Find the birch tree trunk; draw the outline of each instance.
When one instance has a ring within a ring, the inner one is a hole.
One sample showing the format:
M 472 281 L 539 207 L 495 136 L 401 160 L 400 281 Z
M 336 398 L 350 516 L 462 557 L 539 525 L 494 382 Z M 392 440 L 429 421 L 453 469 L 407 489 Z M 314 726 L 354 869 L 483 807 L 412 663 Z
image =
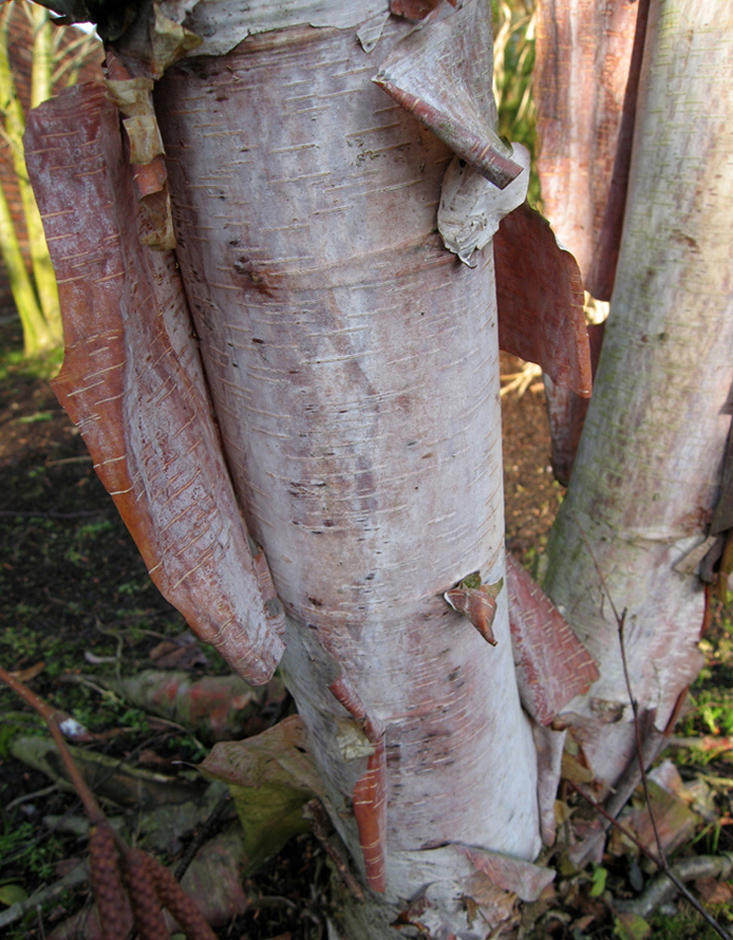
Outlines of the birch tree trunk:
M 623 641 L 649 758 L 675 714 L 675 707 L 703 663 L 697 645 L 703 620 L 704 592 L 689 552 L 704 541 L 719 491 L 723 455 L 730 424 L 731 350 L 733 343 L 733 262 L 728 211 L 733 197 L 732 135 L 733 8 L 724 0 L 651 0 L 641 79 L 625 221 L 613 296 L 594 391 L 569 489 L 547 547 L 548 565 L 544 585 L 601 667 L 601 680 L 571 704 L 566 716 L 604 794 L 617 787 L 614 807 L 625 800 L 624 775 L 637 761 L 632 714 L 622 668 L 619 632 L 611 604 L 624 613 Z
M 155 98 L 167 154 L 178 239 L 177 252 L 233 477 L 250 531 L 263 547 L 289 621 L 283 666 L 327 782 L 338 828 L 373 888 L 386 889 L 390 906 L 372 903 L 354 909 L 353 937 L 389 936 L 395 909 L 430 884 L 430 903 L 446 902 L 468 870 L 464 856 L 446 846 L 461 842 L 532 861 L 539 849 L 536 761 L 529 724 L 520 709 L 509 639 L 506 591 L 500 594 L 494 630 L 499 645 L 490 648 L 466 619 L 447 608 L 442 594 L 473 571 L 492 584 L 503 578 L 503 507 L 496 302 L 491 252 L 471 271 L 446 252 L 435 230 L 435 213 L 450 152 L 370 82 L 376 66 L 348 31 L 300 29 L 254 37 L 227 55 L 169 71 Z M 365 716 L 370 757 L 345 760 L 338 743 L 344 721 Z M 363 791 L 365 819 L 361 833 L 342 810 Z M 379 44 L 382 56 L 405 28 L 391 23 Z M 332 694 L 338 677 L 353 691 Z

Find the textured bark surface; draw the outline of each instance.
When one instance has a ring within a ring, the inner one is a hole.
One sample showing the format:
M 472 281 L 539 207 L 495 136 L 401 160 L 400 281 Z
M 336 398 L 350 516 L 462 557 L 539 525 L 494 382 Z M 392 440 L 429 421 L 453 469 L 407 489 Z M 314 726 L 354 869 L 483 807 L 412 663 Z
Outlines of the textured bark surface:
M 284 621 L 265 567 L 252 556 L 218 438 L 185 299 L 173 254 L 141 250 L 137 204 L 123 151 L 117 113 L 99 85 L 85 85 L 33 111 L 26 140 L 27 161 L 41 209 L 58 280 L 64 318 L 66 351 L 63 369 L 54 384 L 56 395 L 79 427 L 95 460 L 95 467 L 137 543 L 155 583 L 201 637 L 216 646 L 239 674 L 256 683 L 267 681 L 282 654 Z
M 730 420 L 725 405 L 731 383 L 730 349 L 733 342 L 733 263 L 728 218 L 733 189 L 731 117 L 733 113 L 732 7 L 723 0 L 660 0 L 651 4 L 624 234 L 615 289 L 596 384 L 570 486 L 548 546 L 549 564 L 544 586 L 601 667 L 601 678 L 586 696 L 570 704 L 574 731 L 605 791 L 619 780 L 635 751 L 631 712 L 621 667 L 619 635 L 608 595 L 620 611 L 626 609 L 624 639 L 634 697 L 639 701 L 644 727 L 664 731 L 685 686 L 696 676 L 702 661 L 696 645 L 703 618 L 703 589 L 696 575 L 673 568 L 702 539 L 718 495 L 721 467 Z M 583 536 L 589 540 L 606 586 L 602 586 Z M 700 105 L 715 100 L 715 108 Z
M 472 270 L 445 250 L 435 229 L 441 182 L 452 152 L 371 81 L 377 65 L 351 30 L 300 26 L 251 37 L 223 58 L 189 58 L 170 70 L 156 88 L 155 106 L 165 148 L 177 243 L 176 255 L 147 251 L 132 170 L 125 161 L 117 116 L 99 92 L 66 100 L 38 116 L 33 155 L 69 319 L 67 362 L 57 389 L 97 456 L 98 467 L 161 584 L 189 618 L 250 678 L 266 678 L 285 642 L 282 664 L 324 779 L 331 816 L 372 891 L 369 902 L 344 913 L 351 937 L 393 937 L 391 923 L 401 912 L 439 935 L 482 938 L 485 926 L 511 917 L 516 896 L 533 901 L 553 874 L 531 863 L 540 848 L 540 830 L 550 835 L 562 735 L 538 729 L 521 708 L 509 627 L 504 565 L 497 310 L 492 251 L 485 250 Z M 548 656 L 519 655 L 525 672 L 571 657 L 586 683 L 592 664 L 560 624 L 540 639 Z M 392 17 L 378 43 L 385 56 L 411 25 Z M 469 598 L 465 616 L 451 609 L 443 596 L 457 586 Z M 238 634 L 235 601 L 257 614 Z M 577 342 L 568 373 L 582 378 L 582 342 Z M 569 266 L 560 285 L 565 298 L 578 295 Z M 561 306 L 553 297 L 540 319 L 555 320 Z M 465 897 L 473 898 L 483 918 L 472 925 Z M 524 591 L 525 610 L 548 612 Z M 265 550 L 250 554 L 248 533 Z M 557 707 L 556 687 L 546 708 Z
M 535 756 L 529 724 L 520 708 L 512 662 L 505 591 L 498 598 L 496 650 L 444 602 L 442 593 L 476 570 L 491 584 L 503 577 L 497 326 L 491 252 L 471 271 L 443 249 L 434 230 L 441 177 L 451 153 L 370 81 L 376 66 L 347 32 L 303 30 L 246 41 L 225 59 L 190 61 L 171 70 L 160 85 L 156 103 L 167 152 L 182 275 L 192 308 L 235 485 L 252 532 L 262 543 L 290 620 L 284 665 L 338 810 L 368 771 L 366 759 L 344 762 L 336 743 L 336 723 L 350 715 L 328 689 L 343 671 L 373 723 L 384 727 L 388 799 L 386 854 L 388 895 L 409 898 L 426 879 L 417 849 L 463 841 L 531 860 L 539 847 Z M 335 819 L 359 859 L 359 839 L 352 821 Z M 405 28 L 393 21 L 379 44 L 393 43 Z

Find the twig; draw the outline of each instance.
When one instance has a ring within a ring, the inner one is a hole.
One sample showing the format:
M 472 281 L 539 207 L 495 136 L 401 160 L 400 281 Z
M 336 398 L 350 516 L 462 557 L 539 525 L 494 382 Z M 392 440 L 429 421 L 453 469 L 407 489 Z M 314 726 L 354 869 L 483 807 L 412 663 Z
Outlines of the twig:
M 700 878 L 710 877 L 727 880 L 733 870 L 733 857 L 729 852 L 721 856 L 697 856 L 681 859 L 671 869 L 682 882 Z M 618 902 L 616 906 L 622 911 L 630 911 L 645 919 L 660 906 L 673 898 L 675 888 L 663 873 L 650 881 L 643 891 L 635 900 Z
M 58 783 L 54 783 L 44 788 L 30 793 L 24 794 L 14 799 L 3 808 L 8 811 L 28 801 L 48 796 L 53 793 L 59 791 L 60 787 Z
M 364 893 L 361 886 L 351 872 L 347 863 L 328 837 L 327 829 L 328 817 L 319 799 L 315 798 L 307 804 L 314 835 L 326 852 L 352 896 L 360 901 L 364 901 Z
M 705 909 L 698 899 L 694 897 L 670 867 L 666 859 L 655 855 L 642 843 L 634 833 L 607 812 L 604 807 L 587 794 L 570 779 L 566 780 L 570 787 L 584 799 L 601 815 L 605 818 L 625 836 L 636 845 L 643 854 L 651 860 L 704 919 L 724 940 L 731 940 L 731 936 L 720 925 Z
M 574 519 L 588 550 L 605 594 L 608 599 L 615 617 L 618 631 L 623 673 L 628 696 L 632 708 L 637 754 L 643 791 L 659 857 L 663 860 L 663 865 L 667 866 L 666 857 L 658 831 L 652 807 L 647 780 L 638 710 L 638 704 L 633 694 L 629 673 L 624 640 L 625 617 L 627 612 L 626 608 L 619 614 L 599 566 L 589 541 L 577 517 L 573 514 Z
M 65 513 L 52 511 L 34 511 L 0 510 L 0 517 L 13 517 L 28 518 L 51 519 L 57 519 L 61 520 L 99 516 L 102 511 L 78 511 Z
M 177 881 L 182 881 L 184 875 L 193 861 L 199 849 L 211 834 L 214 828 L 228 807 L 232 799 L 230 791 L 227 789 L 220 798 L 214 808 L 189 845 L 175 870 L 174 875 Z
M 587 795 L 570 780 L 570 785 L 599 812 L 636 844 L 657 866 L 718 934 L 726 940 L 731 940 L 730 936 L 706 910 L 703 906 L 687 889 L 682 882 L 671 870 L 664 851 L 654 816 L 647 780 L 637 702 L 633 694 L 628 668 L 624 638 L 624 628 L 627 609 L 619 614 L 588 539 L 576 515 L 573 512 L 573 517 L 588 551 L 601 583 L 602 588 L 610 604 L 617 623 L 624 680 L 632 709 L 638 759 L 645 800 L 657 847 L 657 857 L 648 851 L 634 836 L 594 800 Z

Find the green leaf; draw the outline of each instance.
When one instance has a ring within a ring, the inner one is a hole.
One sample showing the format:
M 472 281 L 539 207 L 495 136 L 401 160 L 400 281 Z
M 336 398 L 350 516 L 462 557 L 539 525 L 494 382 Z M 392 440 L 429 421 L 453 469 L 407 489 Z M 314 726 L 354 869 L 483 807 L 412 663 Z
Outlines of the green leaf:
M 28 896 L 26 891 L 21 885 L 13 883 L 9 883 L 0 886 L 0 904 L 10 907 L 15 904 L 27 900 Z
M 652 928 L 644 919 L 637 915 L 630 912 L 623 912 L 616 915 L 614 926 L 614 936 L 618 937 L 622 940 L 646 940 L 651 936 Z
M 589 893 L 591 897 L 599 897 L 605 889 L 607 874 L 607 870 L 601 866 L 597 866 L 593 872 L 592 885 Z

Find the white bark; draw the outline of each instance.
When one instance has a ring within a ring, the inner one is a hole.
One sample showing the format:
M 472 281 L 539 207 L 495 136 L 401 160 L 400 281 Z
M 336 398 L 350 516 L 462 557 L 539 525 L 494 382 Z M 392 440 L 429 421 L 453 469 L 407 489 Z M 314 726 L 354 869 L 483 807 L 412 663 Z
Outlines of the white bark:
M 612 305 L 595 388 L 569 490 L 548 547 L 549 565 L 544 585 L 600 665 L 601 678 L 586 696 L 571 703 L 569 719 L 605 791 L 616 783 L 636 752 L 631 712 L 622 672 L 618 632 L 608 596 L 626 614 L 624 635 L 633 691 L 645 720 L 663 732 L 680 695 L 699 670 L 701 659 L 697 646 L 703 615 L 703 588 L 694 573 L 682 574 L 673 567 L 702 538 L 718 493 L 721 463 L 731 418 L 723 412 L 731 381 L 730 351 L 733 343 L 733 263 L 729 219 L 733 188 L 733 7 L 725 0 L 660 0 L 652 2 L 641 81 L 626 220 Z M 588 538 L 608 589 L 602 586 L 583 536 Z
M 472 571 L 491 584 L 504 577 L 497 317 L 491 252 L 471 271 L 444 250 L 435 231 L 436 210 L 449 151 L 370 82 L 378 64 L 355 43 L 353 32 L 300 29 L 251 38 L 226 58 L 190 60 L 168 72 L 158 91 L 156 105 L 166 148 L 182 277 L 191 305 L 229 464 L 250 531 L 264 547 L 279 595 L 290 617 L 283 665 L 331 792 L 335 821 L 358 861 L 362 855 L 349 807 L 356 783 L 381 772 L 377 758 L 344 761 L 337 743 L 338 725 L 350 716 L 328 689 L 340 673 L 365 708 L 368 739 L 386 758 L 386 902 L 401 906 L 436 880 L 432 895 L 453 897 L 441 917 L 461 936 L 473 936 L 456 896 L 467 891 L 464 854 L 436 868 L 421 851 L 460 842 L 531 860 L 540 848 L 536 757 L 529 723 L 519 704 L 508 629 L 506 590 L 500 592 L 494 630 L 499 646 L 491 648 L 466 619 L 450 610 L 441 595 Z M 368 906 L 359 936 L 392 935 Z M 387 50 L 407 27 L 393 19 L 377 48 Z

